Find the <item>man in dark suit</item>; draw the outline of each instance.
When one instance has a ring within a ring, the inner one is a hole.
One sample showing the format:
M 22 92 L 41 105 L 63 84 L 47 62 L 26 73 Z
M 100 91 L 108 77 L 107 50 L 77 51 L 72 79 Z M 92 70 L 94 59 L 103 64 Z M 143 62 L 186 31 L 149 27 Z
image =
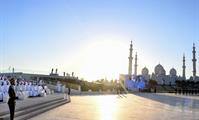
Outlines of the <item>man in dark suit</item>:
M 8 91 L 9 97 L 8 104 L 10 111 L 10 120 L 14 120 L 15 105 L 16 102 L 14 101 L 17 99 L 16 94 L 14 90 L 15 80 L 16 79 L 12 78 L 10 80 L 10 84 L 11 84 Z
M 68 87 L 68 95 L 70 95 L 71 91 L 70 87 Z

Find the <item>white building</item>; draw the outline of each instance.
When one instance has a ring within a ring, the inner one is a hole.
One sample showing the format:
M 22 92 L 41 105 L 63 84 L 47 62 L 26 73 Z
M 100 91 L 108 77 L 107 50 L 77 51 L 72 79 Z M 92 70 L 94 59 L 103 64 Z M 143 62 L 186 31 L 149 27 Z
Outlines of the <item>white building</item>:
M 151 76 L 150 74 L 149 76 L 148 72 L 148 69 L 146 67 L 142 69 L 142 75 L 144 76 L 145 80 L 147 80 L 148 82 L 149 79 L 156 80 L 158 84 L 163 85 L 163 84 L 168 85 L 175 85 L 175 81 L 177 80 L 181 80 L 181 77 L 177 76 L 177 72 L 174 68 L 170 69 L 169 74 L 170 75 L 166 75 L 166 72 L 164 68 L 161 64 L 157 64 L 159 65 L 155 66 L 154 71 Z

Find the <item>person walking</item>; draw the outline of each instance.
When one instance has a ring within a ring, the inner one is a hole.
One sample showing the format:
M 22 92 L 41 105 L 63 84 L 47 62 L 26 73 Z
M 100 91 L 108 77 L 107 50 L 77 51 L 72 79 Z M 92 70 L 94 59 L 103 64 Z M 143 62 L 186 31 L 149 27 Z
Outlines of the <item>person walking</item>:
M 11 86 L 10 84 L 9 88 L 8 92 L 9 96 L 8 104 L 10 112 L 10 120 L 14 120 L 15 105 L 16 104 L 15 100 L 17 99 L 16 94 L 14 90 L 15 80 L 16 79 L 12 78 L 11 77 L 10 82 Z
M 71 92 L 71 88 L 69 86 L 68 88 L 68 94 L 69 96 Z
M 116 82 L 116 86 L 117 94 L 120 95 L 120 87 L 118 79 Z

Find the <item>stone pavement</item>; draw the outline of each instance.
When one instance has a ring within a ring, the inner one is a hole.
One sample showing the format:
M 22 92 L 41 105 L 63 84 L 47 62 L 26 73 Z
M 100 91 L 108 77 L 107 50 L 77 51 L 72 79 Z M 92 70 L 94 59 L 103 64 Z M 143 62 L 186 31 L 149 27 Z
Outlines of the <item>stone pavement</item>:
M 187 96 L 181 96 L 170 94 L 166 94 L 144 93 L 135 93 L 137 94 L 117 95 L 95 95 L 71 96 L 71 103 L 56 108 L 30 119 L 31 120 L 199 120 L 199 100 L 197 97 Z
M 24 100 L 16 100 L 16 110 L 19 109 L 23 109 L 21 108 L 32 106 L 37 104 L 41 104 L 49 101 L 56 100 L 62 98 L 64 98 L 64 94 L 51 94 L 53 95 L 48 95 L 45 97 L 38 97 L 28 98 Z M 6 103 L 2 103 L 1 101 L 0 106 L 0 115 L 3 113 L 8 113 L 9 111 L 8 104 Z

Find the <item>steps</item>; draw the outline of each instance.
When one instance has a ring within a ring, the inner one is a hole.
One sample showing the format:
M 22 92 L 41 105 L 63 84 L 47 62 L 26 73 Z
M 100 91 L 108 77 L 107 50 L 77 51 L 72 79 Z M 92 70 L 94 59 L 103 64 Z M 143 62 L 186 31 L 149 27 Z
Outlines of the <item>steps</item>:
M 156 92 L 159 93 L 167 93 L 167 91 L 163 86 L 159 85 L 157 85 L 156 88 Z
M 175 89 L 173 87 L 169 86 L 164 86 L 165 89 L 170 93 L 175 93 Z
M 69 99 L 57 98 L 59 99 L 55 99 L 48 101 L 44 102 L 46 103 L 41 103 L 30 106 L 22 107 L 24 108 L 19 108 L 15 110 L 15 120 L 26 120 L 32 117 L 47 111 L 54 108 L 70 102 L 70 97 Z M 9 120 L 9 117 L 10 115 L 8 111 L 7 112 L 1 113 L 0 116 L 0 120 L 2 119 L 5 120 Z
M 173 87 L 164 85 L 165 86 L 161 85 L 157 85 L 156 88 L 156 92 L 161 93 L 174 93 L 175 91 L 175 89 Z

